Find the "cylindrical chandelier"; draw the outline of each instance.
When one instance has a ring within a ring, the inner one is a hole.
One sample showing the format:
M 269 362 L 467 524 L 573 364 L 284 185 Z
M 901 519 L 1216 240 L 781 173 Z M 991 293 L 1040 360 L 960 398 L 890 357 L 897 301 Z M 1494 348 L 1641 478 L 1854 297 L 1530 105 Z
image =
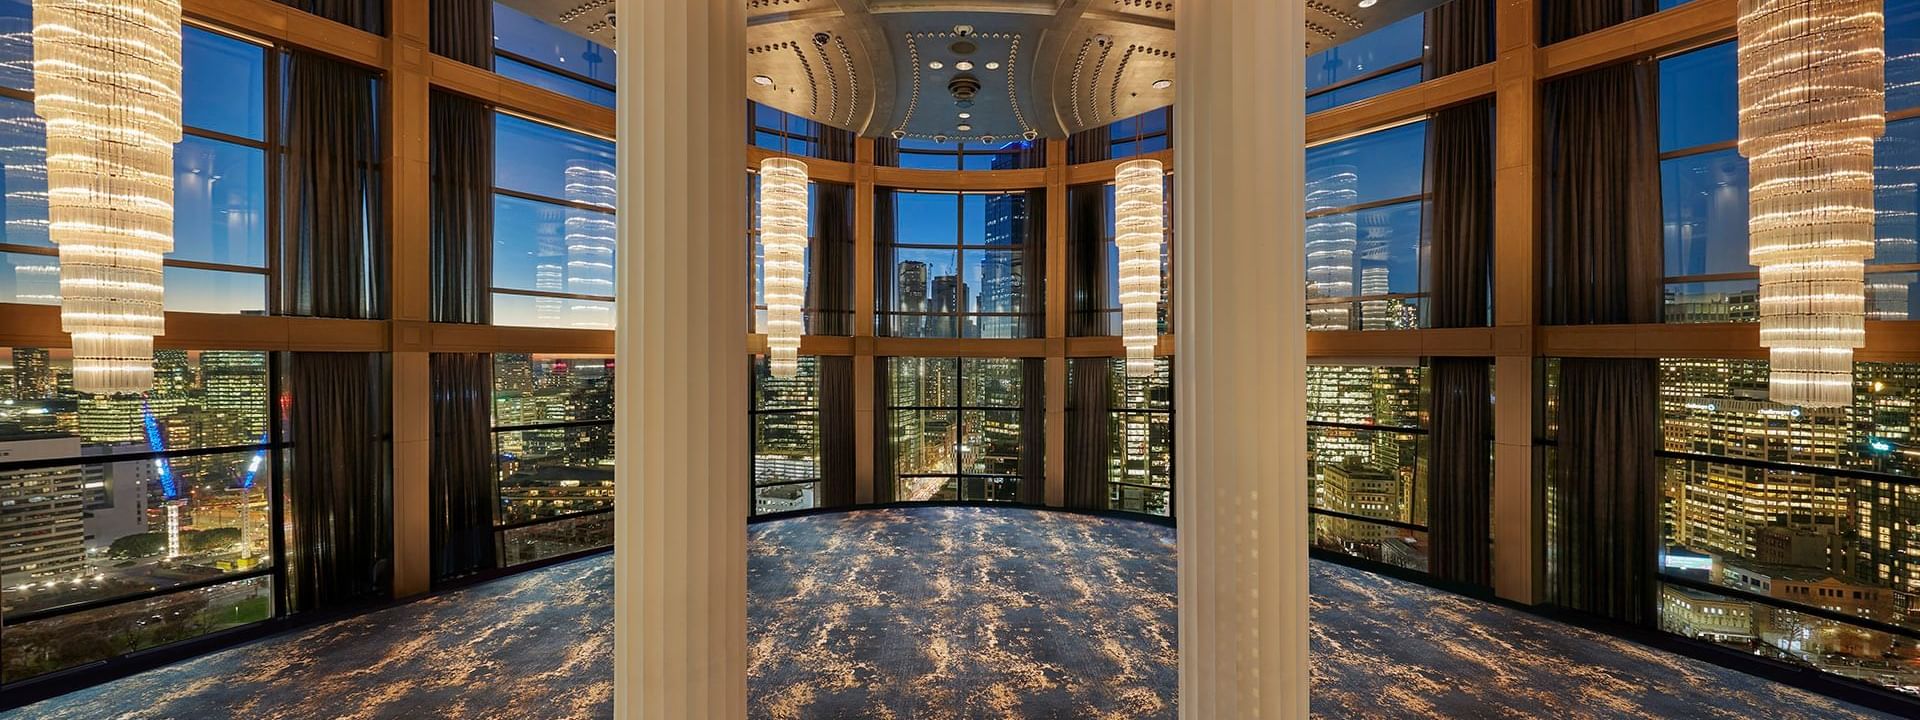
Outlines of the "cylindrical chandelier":
M 181 3 L 177 0 L 36 0 L 33 5 L 33 37 L 36 81 L 35 110 L 46 124 L 49 237 L 58 246 L 63 329 L 72 335 L 74 390 L 95 395 L 151 390 L 153 338 L 163 333 L 163 255 L 173 249 L 173 146 L 181 140 Z
M 1770 396 L 1776 402 L 1813 407 L 1847 406 L 1853 400 L 1853 351 L 1864 344 L 1864 266 L 1874 252 L 1874 144 L 1885 128 L 1883 0 L 1739 0 L 1739 152 L 1750 160 L 1750 261 L 1759 268 L 1761 343 L 1771 354 Z
M 762 161 L 760 169 L 760 228 L 764 296 L 767 307 L 767 332 L 771 376 L 779 378 L 793 378 L 798 370 L 798 350 L 803 329 L 802 313 L 805 291 L 805 255 L 808 244 L 808 169 L 805 163 L 791 158 L 771 157 Z
M 1127 352 L 1127 375 L 1131 377 L 1151 377 L 1155 371 L 1155 350 L 1158 340 L 1158 310 L 1161 291 L 1161 246 L 1164 239 L 1164 166 L 1159 160 L 1143 159 L 1121 163 L 1115 169 L 1115 242 L 1118 250 L 1119 292 L 1123 323 L 1123 343 Z

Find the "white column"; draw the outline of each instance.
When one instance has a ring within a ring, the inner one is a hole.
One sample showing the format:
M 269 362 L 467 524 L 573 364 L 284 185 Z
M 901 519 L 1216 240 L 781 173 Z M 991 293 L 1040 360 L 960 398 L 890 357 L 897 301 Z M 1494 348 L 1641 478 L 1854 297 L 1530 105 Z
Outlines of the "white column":
M 1189 719 L 1291 719 L 1308 717 L 1308 660 L 1303 221 L 1303 3 L 1277 0 L 1184 0 L 1176 5 L 1176 248 L 1177 371 L 1176 375 L 1180 716 Z
M 614 717 L 624 720 L 744 719 L 746 698 L 747 334 L 745 228 L 745 2 L 697 0 L 620 0 L 618 143 L 619 210 L 616 460 Z

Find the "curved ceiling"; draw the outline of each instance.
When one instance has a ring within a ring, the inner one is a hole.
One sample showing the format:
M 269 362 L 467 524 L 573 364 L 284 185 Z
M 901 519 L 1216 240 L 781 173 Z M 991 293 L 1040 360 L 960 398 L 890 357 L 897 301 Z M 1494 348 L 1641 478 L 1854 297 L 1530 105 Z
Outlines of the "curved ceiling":
M 747 3 L 748 97 L 758 102 L 867 136 L 983 142 L 1066 135 L 1170 104 L 1173 100 L 1175 0 L 717 0 Z M 1380 0 L 1362 8 L 1364 0 L 1300 0 L 1306 3 L 1306 53 L 1317 52 L 1434 6 L 1446 0 Z M 615 38 L 614 0 L 502 0 L 509 5 L 575 33 L 611 45 Z

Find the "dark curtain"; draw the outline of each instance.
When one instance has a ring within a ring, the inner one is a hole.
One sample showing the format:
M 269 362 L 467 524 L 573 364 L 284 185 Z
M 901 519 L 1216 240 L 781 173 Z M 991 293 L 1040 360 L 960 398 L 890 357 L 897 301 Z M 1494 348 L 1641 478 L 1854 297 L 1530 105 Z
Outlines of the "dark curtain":
M 431 0 L 430 13 L 430 47 L 432 53 L 485 69 L 493 68 L 494 50 L 492 12 L 493 4 L 492 0 Z
M 492 356 L 485 354 L 434 354 L 430 356 L 432 386 L 431 433 L 431 460 L 429 478 L 433 579 L 439 581 L 493 568 L 496 564 L 493 528 L 495 467 L 491 431 Z
M 1027 218 L 1025 222 L 1020 279 L 1022 291 L 1022 309 L 1026 337 L 1044 337 L 1046 333 L 1045 324 L 1045 294 L 1047 251 L 1046 193 L 1044 189 L 1035 189 L 1027 192 Z
M 1431 251 L 1430 326 L 1438 328 L 1475 327 L 1489 325 L 1490 264 L 1493 229 L 1493 184 L 1494 176 L 1492 100 L 1484 99 L 1435 112 L 1427 128 L 1429 189 L 1431 196 Z
M 1065 278 L 1068 303 L 1068 336 L 1101 336 L 1109 334 L 1107 258 L 1108 229 L 1111 225 L 1105 200 L 1107 188 L 1103 183 L 1069 187 L 1067 202 L 1068 211 L 1066 261 L 1068 272 Z
M 1494 52 L 1494 18 L 1490 0 L 1455 0 L 1426 12 L 1425 28 L 1427 51 L 1424 57 L 1424 79 L 1433 79 L 1476 67 L 1492 60 Z
M 1545 285 L 1541 310 L 1547 324 L 1646 323 L 1661 320 L 1663 270 L 1657 124 L 1656 66 L 1650 61 L 1607 67 L 1547 84 L 1543 90 L 1544 138 L 1543 216 Z
M 383 598 L 389 591 L 391 572 L 390 466 L 386 444 L 385 368 L 380 355 L 360 353 L 291 352 L 287 371 L 292 468 L 286 483 L 287 540 L 291 562 L 287 571 L 292 608 L 296 611 L 330 608 Z
M 899 163 L 899 141 L 892 138 L 878 138 L 875 142 L 875 165 L 885 167 L 897 167 Z
M 1432 388 L 1429 490 L 1429 519 L 1432 573 L 1440 579 L 1482 586 L 1490 584 L 1490 533 L 1492 408 L 1489 375 L 1489 359 L 1438 357 L 1431 359 Z
M 1046 147 L 1048 141 L 1044 139 L 1036 139 L 1025 143 L 1022 147 L 1016 167 L 1023 168 L 1040 168 L 1045 166 L 1047 161 Z
M 809 334 L 842 336 L 851 335 L 853 304 L 854 207 L 853 188 L 847 185 L 822 182 L 815 185 L 815 220 L 817 224 L 816 240 L 808 270 L 810 274 L 808 289 L 812 296 L 809 304 L 814 310 Z
M 1072 134 L 1068 140 L 1068 162 L 1077 164 L 1101 161 L 1111 159 L 1111 134 L 1109 125 L 1085 130 Z
M 889 188 L 876 188 L 874 195 L 873 233 L 875 262 L 874 275 L 875 304 L 877 309 L 875 334 L 879 336 L 891 336 L 894 325 L 893 319 L 888 313 L 896 309 L 894 294 L 894 268 L 896 259 L 895 240 L 895 191 Z
M 855 504 L 855 419 L 853 375 L 853 358 L 846 356 L 824 356 L 817 359 L 819 383 L 819 443 L 821 459 L 820 507 L 846 507 Z
M 1040 358 L 1029 358 L 1023 361 L 1023 384 L 1021 468 L 1022 477 L 1018 502 L 1034 505 L 1044 504 L 1046 485 L 1045 469 L 1046 447 L 1046 429 L 1045 360 Z
M 896 500 L 896 470 L 891 432 L 892 420 L 888 406 L 891 402 L 890 358 L 876 357 L 874 374 L 876 415 L 878 421 L 874 423 L 873 503 L 888 503 Z
M 1539 9 L 1543 44 L 1552 44 L 1622 23 L 1657 11 L 1657 0 L 1549 0 L 1536 4 Z
M 381 142 L 376 104 L 376 75 L 365 69 L 295 49 L 288 59 L 286 142 L 286 311 L 294 315 L 368 319 L 385 316 L 385 282 L 388 263 L 380 187 Z
M 386 0 L 280 0 L 281 3 L 299 10 L 370 32 L 383 34 L 387 5 Z M 419 0 L 400 0 L 404 2 L 416 2 Z
M 1649 625 L 1656 621 L 1658 584 L 1655 574 L 1660 533 L 1657 449 L 1659 445 L 1656 360 L 1567 358 L 1560 360 L 1560 426 L 1550 499 L 1559 522 L 1551 534 L 1551 552 L 1557 564 L 1551 589 L 1554 600 L 1564 606 L 1620 622 Z
M 1109 507 L 1109 466 L 1112 440 L 1110 418 L 1114 377 L 1110 358 L 1069 358 L 1069 385 L 1071 391 L 1067 398 L 1065 465 L 1065 505 L 1070 509 L 1103 510 Z
M 433 92 L 430 103 L 431 232 L 432 318 L 433 322 L 490 323 L 491 256 L 493 221 L 493 111 L 485 104 L 456 95 Z
M 841 162 L 853 162 L 855 158 L 855 137 L 852 132 L 822 123 L 816 123 L 817 133 L 817 155 L 820 159 Z

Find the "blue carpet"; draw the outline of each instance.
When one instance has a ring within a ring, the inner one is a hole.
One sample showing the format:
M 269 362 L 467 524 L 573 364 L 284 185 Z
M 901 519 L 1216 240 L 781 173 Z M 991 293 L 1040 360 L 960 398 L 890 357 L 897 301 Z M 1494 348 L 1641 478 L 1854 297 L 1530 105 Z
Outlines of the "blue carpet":
M 1140 522 L 1017 509 L 919 508 L 816 516 L 757 524 L 750 529 L 750 707 L 753 718 L 1173 718 L 1176 681 L 1173 530 Z M 25 708 L 5 717 L 96 720 L 106 718 L 561 718 L 610 716 L 611 565 L 603 556 L 526 574 L 188 661 Z M 1314 712 L 1325 718 L 1873 718 L 1881 716 L 1763 680 L 1457 596 L 1333 565 L 1312 564 Z

